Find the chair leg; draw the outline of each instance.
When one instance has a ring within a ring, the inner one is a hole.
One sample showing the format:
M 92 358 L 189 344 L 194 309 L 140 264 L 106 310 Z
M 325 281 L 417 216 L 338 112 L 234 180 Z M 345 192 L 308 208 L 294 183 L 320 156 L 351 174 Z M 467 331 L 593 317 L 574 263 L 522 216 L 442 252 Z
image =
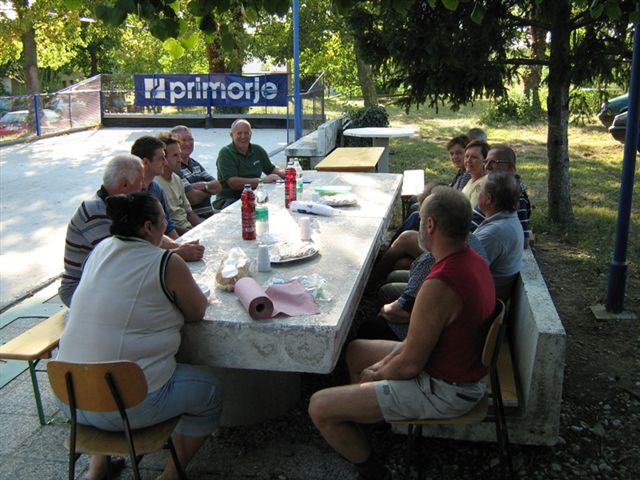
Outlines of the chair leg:
M 423 467 L 422 457 L 421 453 L 423 436 L 422 433 L 422 424 L 418 424 L 416 429 L 415 450 L 416 460 L 417 476 L 419 480 L 424 480 L 425 476 L 425 471 Z
M 172 458 L 176 467 L 177 473 L 180 480 L 187 480 L 187 477 L 180 462 L 173 442 L 171 438 L 169 438 L 168 443 Z
M 410 476 L 411 466 L 413 462 L 414 458 L 414 447 L 415 443 L 414 432 L 414 424 L 408 424 L 407 428 L 407 432 L 408 446 L 406 455 L 405 476 L 408 479 Z
M 504 407 L 501 395 L 499 393 L 494 396 L 494 410 L 497 441 L 499 451 L 500 465 L 502 477 L 513 479 L 515 478 L 509 445 L 508 432 L 504 412 Z M 497 377 L 495 380 L 495 391 L 492 387 L 492 391 L 500 392 L 500 386 Z
M 44 426 L 46 422 L 41 399 L 37 377 L 36 372 L 36 366 L 39 360 L 34 360 L 36 361 L 29 360 L 28 365 L 29 371 L 31 378 L 37 412 L 40 424 Z

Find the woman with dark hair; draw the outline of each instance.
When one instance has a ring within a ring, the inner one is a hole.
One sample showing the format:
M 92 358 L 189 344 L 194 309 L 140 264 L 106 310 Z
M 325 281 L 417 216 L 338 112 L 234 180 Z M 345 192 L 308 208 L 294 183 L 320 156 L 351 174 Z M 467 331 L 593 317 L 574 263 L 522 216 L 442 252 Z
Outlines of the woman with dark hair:
M 102 241 L 92 252 L 85 263 L 81 280 L 74 296 L 69 318 L 60 341 L 58 360 L 73 362 L 96 362 L 128 360 L 138 363 L 145 375 L 149 391 L 146 401 L 128 410 L 131 428 L 138 429 L 182 414 L 173 436 L 180 461 L 184 467 L 218 425 L 222 404 L 221 386 L 215 376 L 204 367 L 176 364 L 175 355 L 180 345 L 180 330 L 185 322 L 202 321 L 208 301 L 198 287 L 184 261 L 180 257 L 158 247 L 166 227 L 164 212 L 158 200 L 146 191 L 107 197 L 107 214 L 112 220 L 111 237 Z M 78 422 L 107 430 L 122 430 L 118 411 L 102 413 L 78 411 Z M 105 478 L 107 457 L 94 455 L 86 478 L 90 480 Z M 161 477 L 167 479 L 178 478 L 174 462 L 170 458 Z
M 460 135 L 455 137 L 454 137 L 447 143 L 446 148 L 449 154 L 449 157 L 456 169 L 456 173 L 450 185 L 452 187 L 457 190 L 462 190 L 470 178 L 470 175 L 466 172 L 464 163 L 465 149 L 470 139 L 465 135 Z

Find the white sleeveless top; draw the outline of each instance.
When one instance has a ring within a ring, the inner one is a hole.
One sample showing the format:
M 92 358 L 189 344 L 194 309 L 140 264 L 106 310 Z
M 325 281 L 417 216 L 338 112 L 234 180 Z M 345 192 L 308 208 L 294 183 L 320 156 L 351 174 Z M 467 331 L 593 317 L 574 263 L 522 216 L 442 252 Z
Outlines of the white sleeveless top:
M 141 239 L 115 236 L 104 240 L 92 251 L 83 268 L 81 280 L 72 300 L 69 317 L 60 340 L 58 360 L 74 362 L 91 362 L 125 360 L 135 361 L 142 369 L 147 380 L 149 392 L 155 391 L 167 382 L 173 373 L 176 365 L 175 356 L 180 344 L 180 330 L 184 322 L 184 317 L 173 301 L 172 296 L 164 284 L 165 269 L 171 254 Z

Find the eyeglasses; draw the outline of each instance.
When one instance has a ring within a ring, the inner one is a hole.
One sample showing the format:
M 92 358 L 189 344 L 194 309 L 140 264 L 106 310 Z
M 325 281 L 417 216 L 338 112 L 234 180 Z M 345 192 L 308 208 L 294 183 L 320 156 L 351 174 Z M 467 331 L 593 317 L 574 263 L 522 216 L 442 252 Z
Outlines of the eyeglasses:
M 512 162 L 508 161 L 490 160 L 489 161 L 485 161 L 484 165 L 487 166 L 495 164 L 497 165 L 502 164 L 512 165 Z

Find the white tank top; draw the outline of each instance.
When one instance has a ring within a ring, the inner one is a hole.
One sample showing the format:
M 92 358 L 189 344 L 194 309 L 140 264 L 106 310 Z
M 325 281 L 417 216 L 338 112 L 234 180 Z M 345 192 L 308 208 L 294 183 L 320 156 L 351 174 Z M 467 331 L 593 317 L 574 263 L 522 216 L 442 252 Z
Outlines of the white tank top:
M 58 359 L 73 362 L 91 362 L 125 360 L 135 361 L 143 369 L 150 393 L 166 383 L 176 368 L 175 356 L 180 344 L 180 330 L 184 322 L 184 317 L 173 301 L 172 296 L 164 284 L 164 276 L 170 253 L 157 247 L 142 239 L 119 237 L 111 237 L 101 242 L 92 252 L 84 265 L 80 283 L 72 299 L 69 318 L 61 336 Z

